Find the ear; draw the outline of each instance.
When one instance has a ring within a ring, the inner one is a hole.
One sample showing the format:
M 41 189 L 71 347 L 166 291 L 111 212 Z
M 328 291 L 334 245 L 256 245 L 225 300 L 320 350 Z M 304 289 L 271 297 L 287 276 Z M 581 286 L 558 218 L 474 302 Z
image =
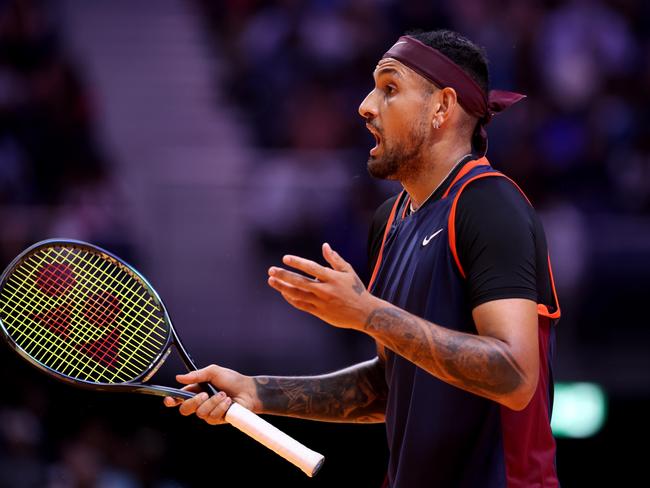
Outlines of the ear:
M 454 88 L 449 87 L 445 87 L 438 92 L 432 119 L 433 126 L 436 130 L 444 125 L 447 120 L 449 120 L 454 112 L 457 105 L 457 94 Z

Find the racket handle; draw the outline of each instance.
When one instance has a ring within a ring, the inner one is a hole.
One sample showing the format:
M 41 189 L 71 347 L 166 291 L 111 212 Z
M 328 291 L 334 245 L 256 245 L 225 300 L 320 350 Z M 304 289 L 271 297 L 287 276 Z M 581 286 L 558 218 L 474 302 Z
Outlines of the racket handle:
M 254 413 L 242 406 L 233 402 L 225 416 L 226 421 L 298 467 L 310 477 L 316 474 L 324 462 L 324 456 L 308 448 L 272 425 Z

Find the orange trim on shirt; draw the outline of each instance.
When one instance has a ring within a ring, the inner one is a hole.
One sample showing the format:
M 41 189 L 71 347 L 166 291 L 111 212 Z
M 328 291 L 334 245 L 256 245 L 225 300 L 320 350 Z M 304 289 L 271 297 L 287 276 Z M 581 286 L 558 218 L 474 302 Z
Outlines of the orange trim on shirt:
M 404 192 L 403 190 L 397 198 L 394 204 L 388 219 L 386 225 L 381 245 L 375 264 L 373 272 L 368 285 L 367 290 L 371 291 L 370 290 L 377 276 L 383 257 L 383 251 L 386 240 L 391 227 L 393 222 L 395 218 L 396 212 L 401 202 Z
M 561 311 L 558 298 L 551 265 L 550 254 L 548 254 L 548 265 L 552 290 L 556 309 L 553 313 L 549 310 L 548 306 L 542 304 L 538 304 L 538 311 L 539 315 L 546 317 L 550 319 L 559 319 L 561 315 Z
M 449 245 L 453 258 L 462 277 L 467 278 L 457 254 L 456 245 L 455 218 L 456 210 L 460 195 L 466 186 L 473 181 L 483 178 L 493 176 L 501 176 L 500 173 L 482 173 L 471 178 L 462 185 L 454 197 L 448 218 L 448 237 Z
M 532 203 L 524 192 L 517 184 L 517 183 L 507 176 L 503 174 L 499 173 L 495 174 L 506 179 L 515 186 L 526 200 L 531 207 L 533 207 Z
M 481 166 L 489 166 L 489 163 L 486 157 L 483 157 L 477 160 L 473 160 L 464 165 L 453 180 L 441 198 L 446 198 L 454 185 L 458 181 L 476 167 Z
M 512 183 L 520 192 L 529 204 L 532 206 L 531 202 L 520 187 L 511 179 L 502 173 L 494 172 L 478 174 L 464 182 L 454 197 L 448 219 L 448 235 L 449 247 L 460 274 L 465 279 L 466 275 L 458 257 L 456 246 L 456 241 L 455 218 L 458 201 L 460 196 L 467 185 L 476 180 L 487 177 L 503 177 Z M 553 319 L 559 319 L 561 315 L 560 307 L 557 295 L 549 254 L 548 257 L 548 268 L 556 310 L 551 312 L 548 306 L 543 304 L 537 304 L 537 310 L 539 315 Z M 454 184 L 459 178 L 454 179 Z M 481 165 L 475 164 L 474 167 Z M 477 163 L 482 160 L 478 160 Z

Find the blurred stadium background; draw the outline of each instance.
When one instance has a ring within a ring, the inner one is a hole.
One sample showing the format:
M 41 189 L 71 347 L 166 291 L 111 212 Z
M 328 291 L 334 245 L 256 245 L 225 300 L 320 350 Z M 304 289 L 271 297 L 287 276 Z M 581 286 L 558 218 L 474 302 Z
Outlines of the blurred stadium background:
M 345 0 L 1 0 L 0 5 L 0 264 L 3 268 L 26 244 L 56 236 L 87 240 L 111 250 L 139 268 L 159 290 L 187 346 L 200 364 L 216 362 L 250 374 L 312 374 L 337 368 L 371 357 L 374 347 L 363 335 L 336 330 L 290 308 L 265 285 L 266 269 L 287 252 L 318 258 L 319 244 L 327 240 L 365 275 L 367 228 L 372 211 L 396 186 L 371 180 L 364 167 L 371 140 L 356 111 L 372 83 L 371 72 L 382 53 L 407 28 L 453 28 L 486 47 L 491 63 L 492 86 L 526 92 L 530 98 L 490 124 L 491 163 L 520 182 L 541 214 L 546 227 L 564 313 L 559 329 L 555 377 L 563 385 L 564 430 L 558 426 L 558 470 L 564 486 L 632 486 L 647 473 L 650 394 L 650 325 L 647 312 L 650 285 L 650 3 L 644 0 L 441 0 L 437 1 Z M 321 473 L 313 481 L 230 427 L 212 428 L 163 408 L 158 399 L 104 395 L 78 391 L 45 379 L 2 347 L 0 355 L 0 487 L 184 487 L 236 483 L 243 486 L 379 487 L 386 462 L 383 427 L 322 424 L 276 418 L 272 421 L 329 458 Z M 569 427 L 595 412 L 603 424 L 576 434 Z M 158 378 L 171 382 L 180 364 L 166 365 Z M 592 383 L 585 398 L 573 383 Z

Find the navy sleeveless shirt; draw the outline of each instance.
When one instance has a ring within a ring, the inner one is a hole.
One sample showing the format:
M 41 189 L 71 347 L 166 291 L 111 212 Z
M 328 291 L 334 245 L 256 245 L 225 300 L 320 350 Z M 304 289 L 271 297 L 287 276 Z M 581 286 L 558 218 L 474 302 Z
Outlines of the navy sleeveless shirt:
M 492 401 L 447 384 L 404 358 L 386 348 L 386 379 L 389 389 L 386 417 L 386 426 L 389 450 L 388 485 L 392 488 L 457 487 L 495 488 L 510 487 L 558 487 L 555 466 L 555 444 L 550 428 L 552 393 L 551 359 L 554 339 L 554 323 L 559 317 L 557 298 L 553 289 L 554 304 L 538 304 L 540 371 L 538 387 L 531 402 L 524 410 L 517 412 Z M 373 294 L 415 315 L 452 330 L 476 334 L 464 281 L 464 272 L 456 254 L 454 221 L 456 204 L 464 187 L 480 177 L 506 177 L 490 167 L 486 158 L 466 163 L 441 199 L 428 203 L 413 214 L 407 215 L 408 198 L 405 192 L 396 200 L 387 224 L 382 245 L 369 287 Z M 544 263 L 536 269 L 548 269 Z

